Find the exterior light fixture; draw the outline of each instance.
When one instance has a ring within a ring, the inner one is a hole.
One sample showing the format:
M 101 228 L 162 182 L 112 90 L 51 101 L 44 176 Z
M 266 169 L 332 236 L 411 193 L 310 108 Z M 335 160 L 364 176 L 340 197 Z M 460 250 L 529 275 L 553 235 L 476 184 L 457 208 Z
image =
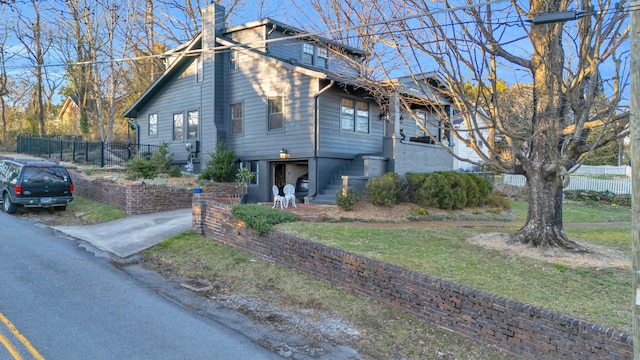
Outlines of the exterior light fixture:
M 285 159 L 289 157 L 289 154 L 287 150 L 283 148 L 282 148 L 279 153 L 279 157 L 282 159 Z

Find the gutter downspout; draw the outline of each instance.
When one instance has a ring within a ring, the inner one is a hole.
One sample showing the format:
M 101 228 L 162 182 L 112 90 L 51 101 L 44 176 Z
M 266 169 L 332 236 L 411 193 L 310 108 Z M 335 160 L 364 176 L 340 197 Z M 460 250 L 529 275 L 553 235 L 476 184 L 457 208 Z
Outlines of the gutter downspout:
M 314 184 L 315 182 L 314 190 L 314 194 L 309 194 L 306 196 L 314 197 L 318 194 L 318 162 L 319 140 L 319 116 L 320 118 L 319 109 L 319 96 L 330 89 L 334 85 L 335 81 L 334 80 L 330 80 L 329 84 L 317 92 L 314 96 L 314 105 L 315 109 L 314 114 L 314 157 L 313 155 L 315 166 L 315 177 Z

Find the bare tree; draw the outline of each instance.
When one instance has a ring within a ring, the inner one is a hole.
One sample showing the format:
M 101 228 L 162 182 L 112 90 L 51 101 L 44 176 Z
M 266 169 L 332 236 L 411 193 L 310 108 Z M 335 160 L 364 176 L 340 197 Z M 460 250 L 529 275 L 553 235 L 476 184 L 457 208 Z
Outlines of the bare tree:
M 625 135 L 629 116 L 619 105 L 628 82 L 628 66 L 621 58 L 629 33 L 625 2 L 613 3 L 606 1 L 576 3 L 581 15 L 573 27 L 562 22 L 533 24 L 528 21 L 540 14 L 565 12 L 572 3 L 564 0 L 531 0 L 527 3 L 513 2 L 503 5 L 488 3 L 477 5 L 473 2 L 449 3 L 439 10 L 422 1 L 408 0 L 396 3 L 397 14 L 420 15 L 388 24 L 390 40 L 397 44 L 397 57 L 402 59 L 407 72 L 413 75 L 424 72 L 427 64 L 431 64 L 447 86 L 432 90 L 450 98 L 461 112 L 469 130 L 479 128 L 475 115 L 480 107 L 488 107 L 490 135 L 485 138 L 478 132 L 472 132 L 470 144 L 480 139 L 491 147 L 489 154 L 478 151 L 486 165 L 500 172 L 525 175 L 527 179 L 529 206 L 526 224 L 513 236 L 512 241 L 539 246 L 556 246 L 578 249 L 578 245 L 567 238 L 563 232 L 562 215 L 563 187 L 571 169 L 584 160 L 585 155 L 604 144 Z M 504 99 L 505 93 L 497 90 L 499 81 L 510 76 L 523 83 L 530 83 L 531 112 L 521 112 L 516 120 Z M 505 139 L 510 156 L 499 156 L 494 140 L 496 132 Z M 479 88 L 476 98 L 465 97 L 464 86 L 471 82 Z M 611 131 L 600 131 L 600 136 L 588 137 L 595 127 Z M 605 77 L 602 72 L 606 67 L 609 71 Z
M 205 0 L 188 0 L 184 1 L 172 0 L 158 0 L 156 6 L 161 9 L 156 15 L 157 20 L 154 25 L 157 27 L 156 34 L 166 44 L 181 44 L 188 40 L 193 39 L 201 30 L 200 16 L 202 9 L 212 2 Z M 215 0 L 215 3 L 225 6 L 227 17 L 240 10 L 243 4 L 243 0 L 229 0 L 225 1 L 219 0 Z
M 45 57 L 51 46 L 52 42 L 51 33 L 46 28 L 42 21 L 40 5 L 39 1 L 31 0 L 32 14 L 28 15 L 19 8 L 18 23 L 13 29 L 19 40 L 28 54 L 33 67 L 34 75 L 36 84 L 33 94 L 35 98 L 34 102 L 39 132 L 41 136 L 46 136 L 46 126 L 45 121 L 47 114 L 45 107 L 45 79 L 46 73 L 45 66 Z
M 370 89 L 380 91 L 375 80 L 406 76 L 414 80 L 413 88 L 422 90 L 422 96 L 401 98 L 401 111 L 412 116 L 423 132 L 452 155 L 457 157 L 440 136 L 446 132 L 477 152 L 483 161 L 476 163 L 505 174 L 523 174 L 527 179 L 529 206 L 526 223 L 511 240 L 539 247 L 554 246 L 577 249 L 579 245 L 568 239 L 563 231 L 562 214 L 563 189 L 573 168 L 581 163 L 596 148 L 626 136 L 628 127 L 628 112 L 620 104 L 628 84 L 628 63 L 623 60 L 629 35 L 626 2 L 613 3 L 602 0 L 576 2 L 576 23 L 531 23 L 535 16 L 547 13 L 564 13 L 573 4 L 566 0 L 531 0 L 525 3 L 495 0 L 480 4 L 470 1 L 427 2 L 418 0 L 397 0 L 370 3 L 376 18 L 357 18 L 364 12 L 359 1 L 313 0 L 318 12 L 328 12 L 322 18 L 329 29 L 350 26 L 361 29 L 349 19 L 356 18 L 374 24 L 366 31 L 356 31 L 360 44 L 377 60 L 365 63 L 362 73 L 368 78 L 358 80 Z M 450 99 L 466 124 L 459 133 L 449 121 L 450 113 L 446 107 L 432 107 L 441 114 L 437 123 L 426 124 L 411 111 L 416 102 L 425 101 L 425 106 L 435 95 Z M 424 74 L 435 74 L 441 81 L 441 85 L 426 82 Z M 397 82 L 387 81 L 388 90 L 401 93 L 406 89 L 396 87 Z M 488 114 L 488 124 L 479 121 L 479 113 Z M 479 143 L 488 145 L 488 151 L 478 148 Z M 507 78 L 512 85 L 505 87 Z M 477 131 L 483 127 L 489 132 Z M 381 47 L 393 52 L 380 51 Z

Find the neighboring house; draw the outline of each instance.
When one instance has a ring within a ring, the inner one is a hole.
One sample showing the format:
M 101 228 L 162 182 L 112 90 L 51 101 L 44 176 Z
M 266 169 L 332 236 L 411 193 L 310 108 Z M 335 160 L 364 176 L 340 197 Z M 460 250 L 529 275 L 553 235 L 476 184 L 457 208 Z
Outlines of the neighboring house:
M 81 135 L 80 122 L 81 117 L 80 108 L 78 104 L 78 98 L 75 96 L 69 96 L 65 101 L 56 119 L 58 131 L 60 135 Z
M 166 72 L 123 114 L 137 123 L 139 144 L 154 144 L 169 143 L 176 162 L 186 165 L 190 150 L 195 157 L 194 172 L 199 173 L 216 149 L 217 142 L 222 141 L 226 147 L 234 150 L 240 159 L 239 164 L 257 175 L 248 188 L 249 202 L 271 201 L 273 183 L 281 188 L 288 183 L 296 185 L 298 193 L 304 190 L 309 199 L 319 202 L 335 202 L 336 187 L 329 184 L 341 184 L 341 175 L 378 176 L 387 171 L 428 171 L 453 169 L 452 157 L 435 145 L 399 141 L 399 113 L 393 99 L 384 104 L 377 103 L 372 96 L 354 82 L 360 74 L 345 61 L 344 56 L 360 62 L 367 55 L 361 51 L 328 40 L 310 36 L 298 29 L 271 19 L 259 20 L 236 26 L 226 27 L 223 7 L 213 4 L 203 10 L 203 32 L 193 40 L 168 54 Z
M 456 156 L 454 158 L 454 170 L 467 171 L 478 170 L 478 167 L 484 162 L 481 156 L 476 150 L 472 148 L 472 134 L 475 141 L 475 146 L 486 158 L 489 154 L 489 150 L 486 143 L 489 137 L 489 124 L 487 114 L 480 108 L 475 115 L 475 120 L 476 124 L 470 124 L 474 131 L 469 131 L 469 127 L 463 118 L 461 114 L 454 114 L 451 122 L 457 133 L 457 136 L 451 136 L 452 150 Z

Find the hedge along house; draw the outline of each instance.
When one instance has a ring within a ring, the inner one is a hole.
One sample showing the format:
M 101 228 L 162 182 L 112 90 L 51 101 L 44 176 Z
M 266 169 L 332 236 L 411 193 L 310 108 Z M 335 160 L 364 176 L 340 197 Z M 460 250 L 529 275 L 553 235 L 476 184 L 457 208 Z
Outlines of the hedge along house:
M 335 202 L 336 183 L 349 171 L 364 178 L 395 170 L 394 156 L 402 152 L 395 151 L 398 116 L 391 116 L 391 101 L 380 105 L 370 93 L 355 84 L 360 74 L 345 60 L 345 56 L 356 62 L 366 57 L 362 51 L 311 35 L 269 18 L 226 28 L 224 7 L 213 4 L 202 10 L 203 30 L 195 39 L 168 54 L 167 69 L 123 115 L 137 123 L 140 144 L 159 144 L 167 142 L 176 162 L 186 166 L 190 153 L 193 158 L 193 172 L 199 173 L 215 152 L 218 140 L 237 153 L 241 165 L 257 175 L 248 188 L 249 202 L 271 201 L 273 184 L 281 188 L 288 183 L 296 185 L 298 198 L 313 202 Z M 430 144 L 428 149 L 420 149 L 431 160 L 414 164 L 415 171 L 429 171 L 433 158 L 447 158 L 447 153 Z M 449 168 L 438 166 L 430 170 L 452 170 L 452 159 L 449 155 Z M 409 153 L 411 161 L 421 160 L 413 148 Z

